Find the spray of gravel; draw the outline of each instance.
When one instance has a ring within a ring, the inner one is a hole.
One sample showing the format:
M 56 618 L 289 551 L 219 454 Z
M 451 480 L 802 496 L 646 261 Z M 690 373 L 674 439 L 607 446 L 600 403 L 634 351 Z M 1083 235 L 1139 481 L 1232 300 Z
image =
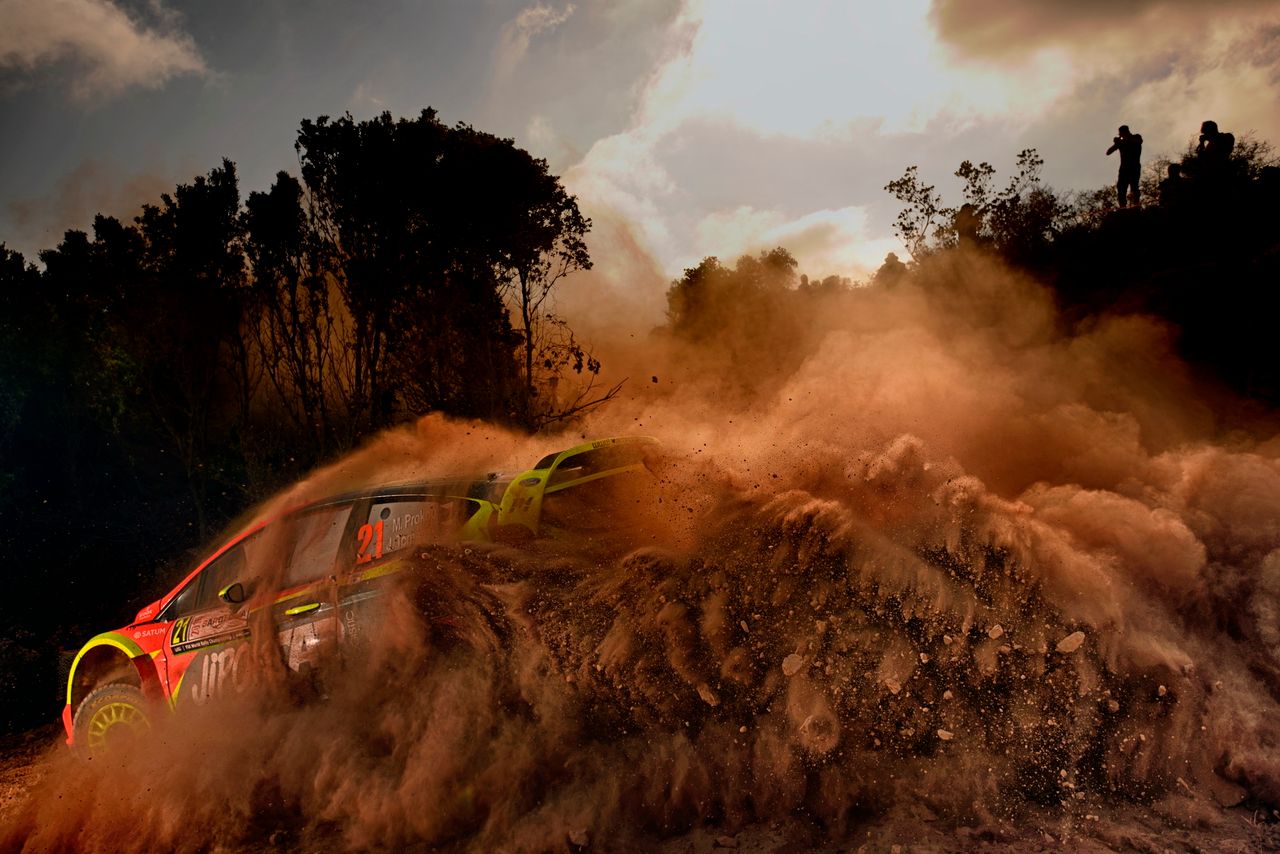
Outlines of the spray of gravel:
M 621 493 L 611 508 L 618 533 L 513 546 L 426 542 L 392 585 L 377 633 L 357 650 L 331 655 L 320 692 L 303 690 L 279 667 L 269 626 L 257 628 L 259 689 L 186 714 L 157 718 L 147 742 L 82 761 L 59 755 L 6 837 L 8 847 L 36 850 L 202 850 L 270 845 L 308 848 L 619 849 L 705 826 L 729 832 L 756 822 L 801 820 L 819 840 L 840 840 L 869 818 L 979 825 L 1027 815 L 1082 822 L 1114 801 L 1140 801 L 1173 821 L 1193 823 L 1243 799 L 1280 807 L 1280 442 L 1266 440 L 1265 421 L 1224 423 L 1221 412 L 1242 410 L 1197 386 L 1170 353 L 1169 331 L 1143 318 L 1114 318 L 1066 334 L 1042 290 L 982 257 L 955 253 L 933 260 L 900 286 L 818 296 L 746 376 L 739 358 L 752 339 L 682 342 L 662 333 L 612 357 L 638 375 L 658 378 L 583 426 L 581 435 L 648 434 L 663 440 L 642 490 Z M 275 500 L 262 514 L 353 486 L 451 472 L 520 467 L 581 434 L 535 437 L 432 417 L 391 433 Z

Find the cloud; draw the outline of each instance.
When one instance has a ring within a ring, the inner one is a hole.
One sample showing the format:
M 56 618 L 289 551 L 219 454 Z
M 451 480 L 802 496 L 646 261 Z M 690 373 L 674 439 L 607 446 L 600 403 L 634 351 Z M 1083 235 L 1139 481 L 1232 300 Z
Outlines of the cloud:
M 503 27 L 495 55 L 495 79 L 500 82 L 508 79 L 525 56 L 533 39 L 539 36 L 553 31 L 567 21 L 575 11 L 575 5 L 569 4 L 559 11 L 544 3 L 538 2 L 533 5 L 522 9 L 517 16 Z
M 582 161 L 564 174 L 564 181 L 570 190 L 584 199 L 588 207 L 611 211 L 633 223 L 639 240 L 651 248 L 670 242 L 671 236 L 666 218 L 660 207 L 677 189 L 667 171 L 654 156 L 654 141 L 642 132 L 619 134 L 605 138 L 595 143 Z
M 881 121 L 884 132 L 920 131 L 943 113 L 961 124 L 988 116 L 1035 110 L 1065 90 L 1061 65 L 1051 56 L 1029 63 L 1016 78 L 973 67 L 957 68 L 935 50 L 924 0 L 905 0 L 892 4 L 863 2 L 840 5 L 811 2 L 748 5 L 720 0 L 690 1 L 679 24 L 683 39 L 646 87 L 642 116 L 645 123 L 672 125 L 691 118 L 729 120 L 763 134 L 807 137 L 844 135 L 850 123 L 871 118 Z
M 665 49 L 639 87 L 637 103 L 626 129 L 598 140 L 564 178 L 592 215 L 606 209 L 633 222 L 635 238 L 672 274 L 705 254 L 725 255 L 783 242 L 813 274 L 861 274 L 896 247 L 887 223 L 871 228 L 866 207 L 883 201 L 882 184 L 905 166 L 903 138 L 924 139 L 992 120 L 1027 122 L 1067 88 L 1052 57 L 1033 63 L 1015 80 L 981 68 L 953 68 L 937 55 L 926 19 L 927 0 L 837 5 L 819 3 L 745 4 L 715 0 L 689 0 L 668 29 Z M 803 154 L 822 153 L 827 174 L 817 181 L 806 170 Z M 872 181 L 861 173 L 881 168 L 887 156 L 892 163 Z
M 1124 113 L 1147 118 L 1151 131 L 1162 132 L 1177 144 L 1192 137 L 1204 119 L 1215 119 L 1222 129 L 1232 131 L 1238 137 L 1252 131 L 1265 140 L 1280 140 L 1280 114 L 1265 105 L 1273 102 L 1280 83 L 1280 44 L 1273 38 L 1267 43 L 1256 35 L 1245 35 L 1224 49 L 1177 63 L 1164 75 L 1141 83 L 1132 89 L 1124 99 Z
M 1211 4 L 1198 0 L 962 0 L 934 0 L 928 17 L 942 40 L 965 55 L 988 57 L 1008 57 L 1021 55 L 1054 45 L 1092 48 L 1096 54 L 1100 48 L 1150 51 L 1155 43 L 1175 34 L 1200 33 L 1223 18 L 1235 18 L 1252 10 L 1275 13 L 1275 0 L 1220 0 Z
M 178 29 L 175 14 L 155 0 L 150 6 L 155 22 L 154 27 L 136 19 L 108 0 L 0 0 L 0 68 L 29 72 L 66 62 L 74 69 L 71 85 L 72 95 L 83 100 L 117 95 L 131 87 L 158 88 L 174 76 L 185 74 L 205 74 L 209 71 L 192 38 Z

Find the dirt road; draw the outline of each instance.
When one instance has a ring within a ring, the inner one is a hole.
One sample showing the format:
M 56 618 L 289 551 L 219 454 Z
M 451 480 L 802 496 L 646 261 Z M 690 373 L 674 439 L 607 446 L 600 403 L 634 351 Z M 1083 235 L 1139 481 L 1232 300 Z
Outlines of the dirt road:
M 559 851 L 633 850 L 637 844 L 664 854 L 714 854 L 718 852 L 896 852 L 908 854 L 979 851 L 1000 854 L 1019 852 L 1229 852 L 1255 854 L 1280 850 L 1280 816 L 1245 807 L 1219 809 L 1191 793 L 1183 793 L 1154 803 L 1102 803 L 1085 799 L 1067 809 L 1045 809 L 1024 817 L 1021 822 L 1002 821 L 963 827 L 940 819 L 922 804 L 906 805 L 887 814 L 851 824 L 844 834 L 835 839 L 800 816 L 777 822 L 748 824 L 742 827 L 702 826 L 668 837 L 647 834 L 640 828 L 617 828 L 615 836 L 593 838 L 585 831 L 569 831 Z M 36 785 L 49 774 L 62 745 L 60 728 L 52 725 L 0 739 L 0 827 L 6 828 L 0 838 L 22 845 L 23 839 L 9 835 L 20 823 L 32 797 L 40 797 Z M 284 850 L 313 851 L 333 845 L 316 830 L 280 828 L 256 838 L 237 840 L 229 845 L 218 839 L 190 839 L 192 849 L 244 854 Z M 466 840 L 453 848 L 467 851 Z

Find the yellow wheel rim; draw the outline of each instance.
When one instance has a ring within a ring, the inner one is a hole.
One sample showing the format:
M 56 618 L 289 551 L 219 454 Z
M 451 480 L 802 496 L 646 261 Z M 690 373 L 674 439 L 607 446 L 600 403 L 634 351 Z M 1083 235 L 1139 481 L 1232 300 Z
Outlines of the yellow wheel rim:
M 125 730 L 115 729 L 115 737 L 124 734 L 137 734 L 149 729 L 149 724 L 144 712 L 131 703 L 116 701 L 105 705 L 95 712 L 89 722 L 87 735 L 90 749 L 100 749 L 108 743 L 108 735 L 114 728 L 124 726 Z

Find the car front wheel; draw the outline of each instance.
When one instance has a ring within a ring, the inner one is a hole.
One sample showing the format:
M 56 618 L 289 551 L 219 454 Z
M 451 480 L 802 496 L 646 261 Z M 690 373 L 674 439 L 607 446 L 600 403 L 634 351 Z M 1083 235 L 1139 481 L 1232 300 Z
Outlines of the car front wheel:
M 84 700 L 75 713 L 73 721 L 76 745 L 88 753 L 96 753 L 111 745 L 119 744 L 143 736 L 149 731 L 148 702 L 140 688 L 128 684 L 112 683 L 95 689 Z

